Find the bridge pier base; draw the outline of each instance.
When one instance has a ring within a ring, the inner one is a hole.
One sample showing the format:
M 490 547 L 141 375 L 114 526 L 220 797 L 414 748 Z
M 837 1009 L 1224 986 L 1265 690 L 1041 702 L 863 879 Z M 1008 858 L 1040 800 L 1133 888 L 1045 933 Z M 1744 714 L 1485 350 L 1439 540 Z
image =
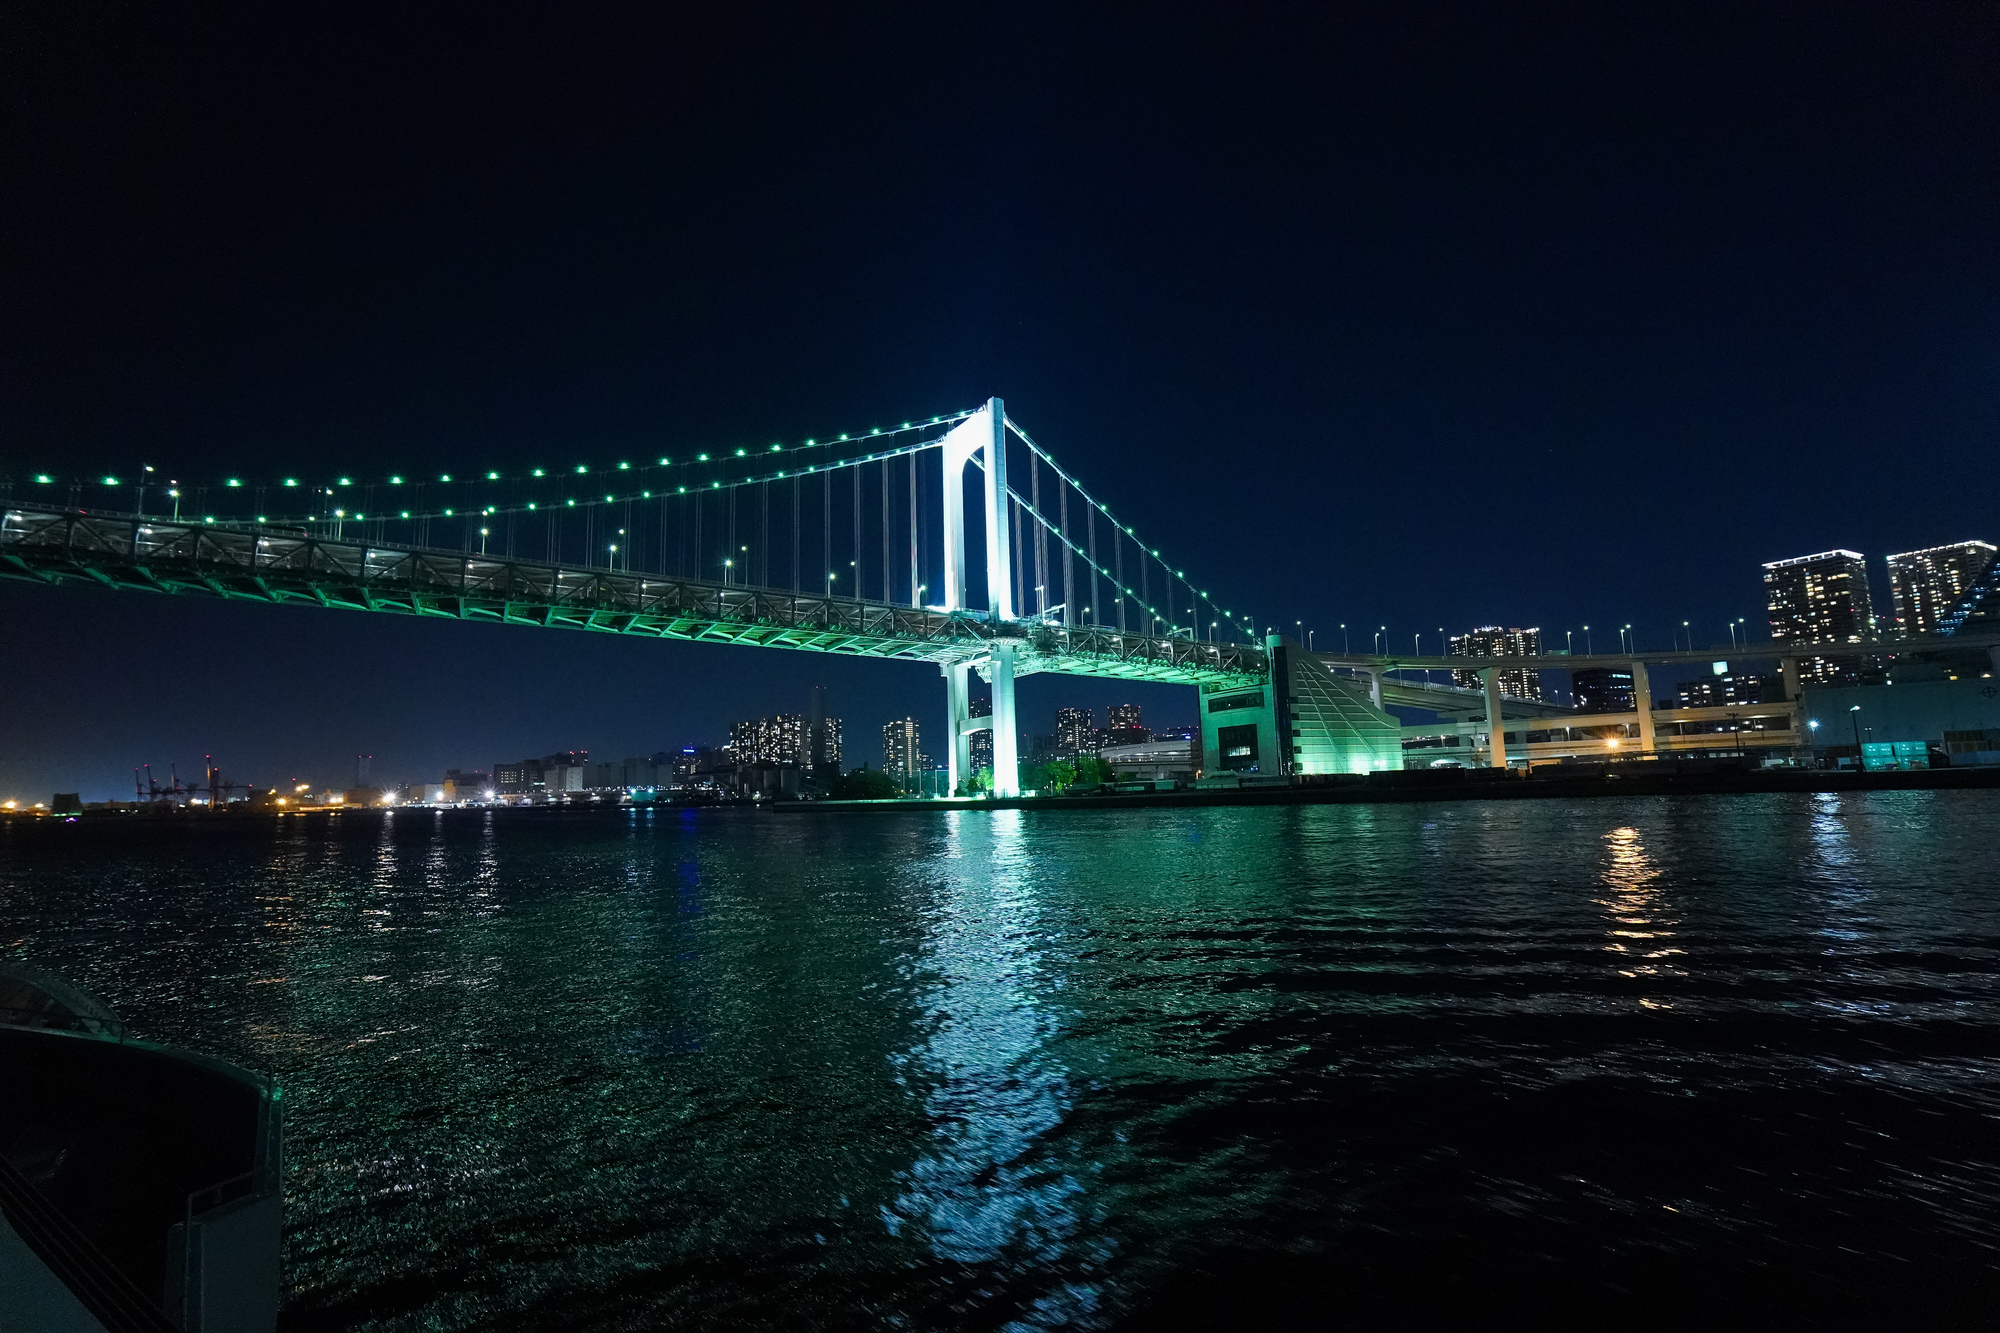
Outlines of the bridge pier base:
M 971 664 L 946 664 L 941 667 L 947 690 L 947 724 L 949 736 L 948 768 L 948 791 L 955 795 L 974 776 L 970 761 L 970 736 L 966 728 L 969 721 L 970 685 Z
M 1012 797 L 1020 794 L 1018 763 L 1018 736 L 1015 708 L 1014 644 L 1006 642 L 995 642 L 990 663 L 991 675 L 994 769 L 993 790 L 996 797 Z

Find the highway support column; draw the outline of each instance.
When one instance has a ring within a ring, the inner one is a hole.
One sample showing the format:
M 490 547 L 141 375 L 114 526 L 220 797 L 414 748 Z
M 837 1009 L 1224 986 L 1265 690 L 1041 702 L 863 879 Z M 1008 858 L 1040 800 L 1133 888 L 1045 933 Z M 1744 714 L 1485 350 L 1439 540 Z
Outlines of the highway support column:
M 1656 740 L 1653 705 L 1645 663 L 1635 660 L 1631 664 L 1632 685 L 1640 730 L 1640 749 L 1642 753 L 1651 754 L 1655 752 Z
M 1492 767 L 1504 770 L 1507 766 L 1505 735 L 1505 725 L 1502 715 L 1498 673 L 1494 667 L 1479 670 L 1478 675 L 1485 693 L 1490 750 L 1489 761 Z
M 1785 697 L 1788 701 L 1796 702 L 1800 698 L 1801 687 L 1798 658 L 1793 657 L 1780 659 L 1780 667 Z

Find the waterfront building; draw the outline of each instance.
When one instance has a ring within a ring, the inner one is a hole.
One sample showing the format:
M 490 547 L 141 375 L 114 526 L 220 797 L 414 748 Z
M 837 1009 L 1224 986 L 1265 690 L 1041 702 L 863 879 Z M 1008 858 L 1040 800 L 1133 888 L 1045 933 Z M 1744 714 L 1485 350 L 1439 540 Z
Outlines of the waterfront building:
M 1811 744 L 1823 758 L 1848 767 L 1855 762 L 1858 743 L 1862 765 L 1870 769 L 1928 767 L 1944 763 L 1954 768 L 2000 766 L 2000 693 L 1985 676 L 1908 680 L 1899 668 L 1896 684 L 1819 687 L 1804 690 L 1799 706 Z
M 919 723 L 913 718 L 906 718 L 886 723 L 882 730 L 883 748 L 883 772 L 906 788 L 912 784 L 925 766 L 920 747 Z
M 1577 707 L 1588 713 L 1635 712 L 1638 708 L 1630 669 L 1591 668 L 1571 672 L 1571 687 Z
M 1887 556 L 1893 609 L 1897 624 L 1906 636 L 1936 635 L 1953 612 L 1974 593 L 1984 575 L 1993 569 L 2000 549 L 1985 541 L 1968 541 Z
M 1270 682 L 1258 686 L 1201 686 L 1201 748 L 1197 765 L 1206 779 L 1222 781 L 1283 782 L 1292 777 L 1360 773 L 1403 767 L 1399 720 L 1374 705 L 1367 687 L 1355 678 L 1332 675 L 1312 656 L 1274 634 L 1265 641 L 1271 664 Z
M 1859 644 L 1874 636 L 1874 619 L 1864 557 L 1857 552 L 1838 550 L 1768 563 L 1763 566 L 1769 624 L 1774 646 Z M 1801 674 L 1817 682 L 1831 681 L 1851 669 L 1852 658 L 1845 666 L 1821 655 L 1798 659 Z
M 1489 626 L 1474 629 L 1465 634 L 1452 636 L 1447 645 L 1447 656 L 1474 657 L 1532 657 L 1540 655 L 1539 628 L 1518 629 Z M 1498 684 L 1501 693 L 1515 698 L 1539 701 L 1544 698 L 1538 668 L 1505 668 L 1498 672 Z M 1455 669 L 1452 673 L 1453 683 L 1468 688 L 1480 688 L 1477 671 Z
M 1140 729 L 1143 725 L 1140 705 L 1127 703 L 1110 706 L 1107 712 L 1107 729 L 1113 730 L 1124 729 Z
M 543 762 L 538 758 L 530 758 L 519 761 L 495 763 L 493 767 L 493 789 L 500 795 L 533 795 L 543 788 Z

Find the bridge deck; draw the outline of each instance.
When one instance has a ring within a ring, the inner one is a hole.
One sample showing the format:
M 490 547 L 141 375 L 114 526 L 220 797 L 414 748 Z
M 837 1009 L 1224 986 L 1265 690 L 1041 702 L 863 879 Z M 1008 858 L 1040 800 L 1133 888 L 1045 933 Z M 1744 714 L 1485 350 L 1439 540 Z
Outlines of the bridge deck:
M 1269 669 L 1262 648 L 1127 633 L 1105 628 L 988 620 L 982 615 L 636 573 L 492 557 L 455 550 L 369 543 L 313 535 L 296 528 L 178 522 L 140 516 L 12 503 L 0 512 L 0 576 L 43 583 L 85 582 L 105 587 L 725 643 L 942 663 L 981 659 L 995 641 L 1014 641 L 1021 652 L 1018 673 L 1047 672 L 1182 684 L 1232 684 L 1264 679 Z

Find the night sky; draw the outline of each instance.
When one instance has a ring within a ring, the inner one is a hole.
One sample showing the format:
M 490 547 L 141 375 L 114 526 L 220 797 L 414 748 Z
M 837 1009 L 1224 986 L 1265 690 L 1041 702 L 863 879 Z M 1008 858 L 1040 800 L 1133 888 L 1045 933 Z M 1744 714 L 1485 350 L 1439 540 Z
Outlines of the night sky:
M 2000 10 L 1976 5 L 1575 7 L 1388 7 L 1375 19 L 1310 6 L 889 8 L 688 6 L 611 20 L 578 7 L 144 7 L 78 4 L 6 11 L 0 321 L 0 464 L 6 471 L 503 469 L 816 436 L 963 408 L 997 393 L 1037 439 L 1222 601 L 1276 625 L 1388 627 L 1396 640 L 1479 624 L 1634 626 L 1651 647 L 1689 618 L 1703 643 L 1762 613 L 1759 562 L 1837 547 L 1883 553 L 2000 534 L 1994 499 L 2000 353 Z M 388 780 L 576 747 L 608 759 L 723 738 L 731 718 L 804 708 L 810 684 L 830 685 L 856 761 L 879 762 L 880 723 L 912 712 L 940 736 L 943 692 L 934 669 L 787 653 L 0 583 L 0 796 L 127 795 L 133 765 L 217 757 L 243 779 L 344 784 L 362 750 Z M 1021 687 L 1024 727 L 1047 732 L 1056 705 L 1142 701 L 1149 721 L 1192 720 L 1193 691 L 1036 676 Z

